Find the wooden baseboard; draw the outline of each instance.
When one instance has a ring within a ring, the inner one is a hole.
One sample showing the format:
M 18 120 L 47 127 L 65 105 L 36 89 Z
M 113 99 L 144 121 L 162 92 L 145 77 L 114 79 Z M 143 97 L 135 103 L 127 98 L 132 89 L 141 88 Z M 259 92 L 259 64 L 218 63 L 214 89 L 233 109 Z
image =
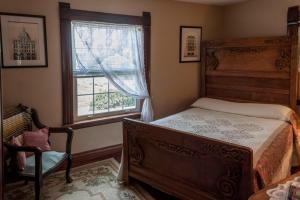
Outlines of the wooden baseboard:
M 122 149 L 123 144 L 117 144 L 119 145 L 115 145 L 107 147 L 96 149 L 84 152 L 78 153 L 72 155 L 72 167 L 76 167 L 94 162 L 95 162 L 113 157 L 115 158 L 119 158 L 121 157 Z M 66 162 L 58 169 L 59 170 L 65 170 L 66 168 Z

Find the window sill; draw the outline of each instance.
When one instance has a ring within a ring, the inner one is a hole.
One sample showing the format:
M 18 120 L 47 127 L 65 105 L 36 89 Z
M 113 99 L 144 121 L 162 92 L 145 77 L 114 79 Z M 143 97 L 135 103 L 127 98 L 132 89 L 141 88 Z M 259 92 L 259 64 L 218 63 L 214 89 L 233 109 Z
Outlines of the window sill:
M 87 120 L 76 122 L 72 124 L 65 125 L 66 127 L 70 127 L 76 130 L 76 129 L 80 129 L 97 126 L 102 125 L 119 122 L 121 121 L 125 118 L 130 118 L 134 119 L 139 118 L 141 114 L 136 112 L 137 113 L 133 113 L 117 115 L 106 117 L 99 118 L 95 119 Z

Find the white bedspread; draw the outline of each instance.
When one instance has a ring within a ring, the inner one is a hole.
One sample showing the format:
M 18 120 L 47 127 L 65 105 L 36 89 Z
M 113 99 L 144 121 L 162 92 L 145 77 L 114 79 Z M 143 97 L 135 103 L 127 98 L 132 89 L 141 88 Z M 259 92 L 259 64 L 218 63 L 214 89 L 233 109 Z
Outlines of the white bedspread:
M 153 124 L 178 130 L 186 132 L 232 143 L 248 147 L 253 150 L 253 167 L 255 167 L 261 155 L 264 150 L 277 134 L 281 132 L 284 128 L 290 124 L 284 121 L 280 120 L 260 118 L 222 112 L 197 108 L 192 108 L 156 121 L 152 122 Z

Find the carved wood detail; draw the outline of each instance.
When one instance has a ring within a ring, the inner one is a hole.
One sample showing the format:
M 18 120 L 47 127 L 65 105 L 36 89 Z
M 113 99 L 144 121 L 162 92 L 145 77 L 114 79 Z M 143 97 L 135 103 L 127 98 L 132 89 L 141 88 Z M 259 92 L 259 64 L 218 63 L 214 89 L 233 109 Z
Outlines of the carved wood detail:
M 217 180 L 216 187 L 222 197 L 226 200 L 237 200 L 239 196 L 240 182 L 242 174 L 241 163 L 247 161 L 247 154 L 243 152 L 239 149 L 232 148 L 218 143 L 214 144 L 210 143 L 201 143 L 197 151 L 190 148 L 179 145 L 174 144 L 164 141 L 156 139 L 149 139 L 150 143 L 154 144 L 158 148 L 174 153 L 181 156 L 185 156 L 194 158 L 199 159 L 204 156 L 216 156 L 220 157 L 220 162 L 224 162 L 226 167 L 226 173 Z M 130 143 L 130 163 L 136 165 L 142 165 L 144 158 L 144 153 L 141 146 L 138 142 L 137 137 L 133 136 L 129 137 Z
M 240 54 L 243 53 L 259 53 L 265 50 L 267 48 L 263 47 L 228 47 L 224 49 L 227 50 L 231 52 L 232 53 Z
M 224 176 L 220 177 L 218 181 L 217 182 L 217 187 L 224 199 L 229 200 L 237 200 L 238 198 L 239 188 L 240 190 L 239 186 L 242 174 L 242 170 L 240 166 L 239 168 L 239 165 L 235 165 L 231 163 L 230 165 L 228 164 L 226 168 L 227 168 L 227 172 Z
M 286 37 L 282 38 L 272 39 L 267 39 L 263 42 L 266 44 L 286 44 L 290 43 L 290 39 Z
M 205 41 L 203 44 L 203 52 L 202 56 L 204 61 L 202 65 L 201 78 L 201 96 L 226 100 L 241 102 L 248 102 L 267 103 L 287 105 L 294 109 L 296 108 L 297 88 L 297 71 L 296 65 L 297 59 L 292 55 L 297 54 L 297 48 L 291 48 L 298 45 L 288 36 L 281 36 L 279 37 L 267 37 L 253 38 L 233 39 L 223 40 L 223 45 L 219 46 L 222 42 L 221 40 L 213 41 Z M 286 81 L 289 84 L 282 90 L 281 90 Z M 249 78 L 247 83 L 243 78 Z M 230 79 L 234 77 L 234 82 Z
M 283 48 L 279 50 L 279 57 L 275 62 L 275 67 L 279 70 L 283 70 L 281 69 L 288 68 L 290 65 L 291 57 L 291 53 L 290 49 L 286 48 Z
M 247 155 L 243 153 L 240 149 L 230 148 L 227 147 L 229 146 L 225 146 L 220 143 L 203 143 L 199 144 L 198 148 L 197 149 L 199 150 L 194 150 L 187 147 L 169 143 L 165 141 L 155 139 L 151 139 L 150 142 L 158 147 L 167 151 L 175 153 L 182 156 L 186 156 L 196 158 L 200 158 L 204 156 L 210 156 L 213 154 L 219 157 L 227 160 L 241 163 L 245 161 L 247 159 Z
M 206 65 L 208 70 L 216 70 L 219 65 L 219 61 L 216 55 L 216 49 L 209 49 L 208 51 L 207 49 Z
M 144 126 L 140 124 L 136 124 L 134 121 L 126 120 L 127 121 L 122 121 L 124 122 L 123 125 L 123 129 L 125 129 L 129 132 L 146 132 L 146 133 L 150 131 Z
M 130 163 L 136 165 L 142 165 L 142 163 L 144 159 L 144 153 L 140 145 L 137 141 L 137 138 L 135 137 L 130 137 Z

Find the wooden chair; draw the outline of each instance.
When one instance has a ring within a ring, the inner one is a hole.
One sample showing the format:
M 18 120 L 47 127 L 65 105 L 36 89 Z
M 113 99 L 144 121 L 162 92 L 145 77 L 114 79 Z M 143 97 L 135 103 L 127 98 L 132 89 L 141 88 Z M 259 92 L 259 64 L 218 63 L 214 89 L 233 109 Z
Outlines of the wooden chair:
M 63 127 L 49 127 L 49 138 L 51 133 L 63 133 L 67 135 L 66 146 L 65 152 L 58 152 L 54 151 L 42 152 L 38 147 L 30 146 L 15 146 L 10 143 L 11 139 L 23 133 L 23 131 L 27 130 L 31 131 L 33 126 L 39 129 L 47 127 L 39 121 L 38 115 L 36 109 L 29 109 L 22 105 L 20 105 L 13 111 L 4 112 L 3 129 L 5 152 L 5 173 L 7 182 L 11 182 L 10 180 L 16 180 L 34 181 L 35 183 L 35 199 L 40 200 L 41 196 L 42 182 L 44 177 L 57 170 L 67 160 L 66 177 L 66 182 L 71 184 L 72 180 L 70 174 L 72 164 L 71 149 L 73 135 L 73 131 L 71 128 Z M 32 152 L 34 155 L 27 158 L 25 168 L 23 171 L 19 171 L 17 164 L 17 152 Z M 48 141 L 50 145 L 50 141 Z

